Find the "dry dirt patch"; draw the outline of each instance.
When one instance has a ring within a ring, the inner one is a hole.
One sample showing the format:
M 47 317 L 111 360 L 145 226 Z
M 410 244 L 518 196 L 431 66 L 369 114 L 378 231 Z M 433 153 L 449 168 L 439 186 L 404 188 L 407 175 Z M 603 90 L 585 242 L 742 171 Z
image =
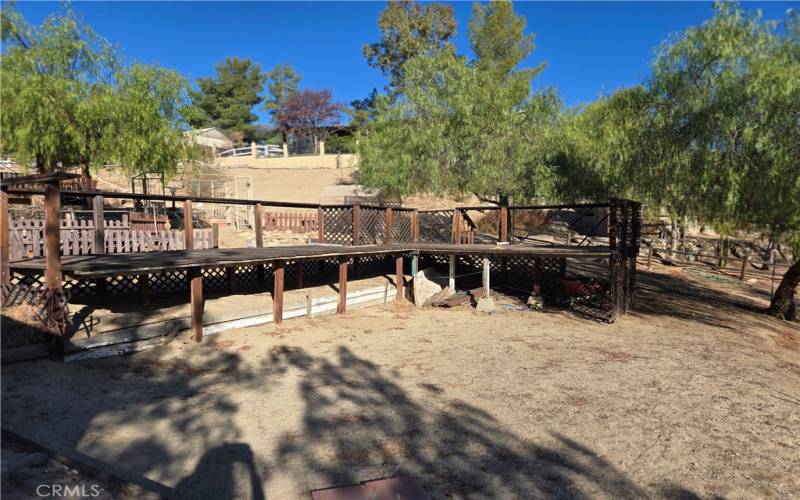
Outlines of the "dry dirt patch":
M 306 319 L 219 334 L 200 344 L 177 342 L 133 356 L 61 365 L 42 361 L 3 367 L 3 425 L 22 430 L 37 439 L 84 453 L 163 483 L 184 495 L 213 494 L 215 498 L 244 497 L 300 498 L 311 489 L 407 472 L 416 476 L 435 497 L 645 497 L 707 496 L 787 498 L 800 495 L 800 369 L 798 326 L 776 321 L 754 312 L 764 302 L 760 295 L 714 287 L 668 272 L 643 273 L 635 311 L 612 326 L 583 319 L 566 312 L 501 311 L 485 317 L 469 309 L 436 310 L 397 306 L 362 309 L 339 318 Z

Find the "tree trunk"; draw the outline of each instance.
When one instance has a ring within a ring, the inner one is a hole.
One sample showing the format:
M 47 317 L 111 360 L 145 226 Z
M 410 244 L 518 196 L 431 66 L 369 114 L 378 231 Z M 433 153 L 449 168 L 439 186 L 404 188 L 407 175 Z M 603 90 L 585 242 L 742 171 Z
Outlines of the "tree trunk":
M 786 320 L 796 320 L 796 309 L 794 301 L 796 289 L 800 283 L 800 260 L 796 260 L 784 275 L 779 286 L 772 297 L 771 304 L 767 312 L 771 315 Z
M 85 161 L 81 163 L 81 183 L 84 190 L 89 191 L 91 190 L 91 184 L 92 178 L 90 170 L 89 162 Z

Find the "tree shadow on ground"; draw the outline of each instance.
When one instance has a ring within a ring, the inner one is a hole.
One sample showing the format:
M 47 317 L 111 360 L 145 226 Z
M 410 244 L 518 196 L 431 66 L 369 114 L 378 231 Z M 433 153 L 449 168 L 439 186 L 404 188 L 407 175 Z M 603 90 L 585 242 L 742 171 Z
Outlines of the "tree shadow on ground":
M 339 347 L 336 360 L 314 357 L 299 349 L 286 348 L 275 353 L 271 361 L 277 365 L 285 364 L 302 371 L 301 394 L 306 407 L 300 433 L 283 435 L 276 456 L 277 462 L 296 464 L 294 481 L 314 487 L 348 484 L 399 472 L 416 475 L 426 490 L 435 496 L 487 498 L 510 497 L 587 498 L 601 495 L 619 498 L 640 498 L 648 495 L 612 464 L 587 447 L 564 435 L 553 433 L 549 444 L 532 443 L 523 439 L 488 412 L 458 399 L 450 400 L 438 393 L 436 403 L 416 401 L 401 388 L 396 378 L 383 372 L 379 366 L 356 355 L 346 347 Z

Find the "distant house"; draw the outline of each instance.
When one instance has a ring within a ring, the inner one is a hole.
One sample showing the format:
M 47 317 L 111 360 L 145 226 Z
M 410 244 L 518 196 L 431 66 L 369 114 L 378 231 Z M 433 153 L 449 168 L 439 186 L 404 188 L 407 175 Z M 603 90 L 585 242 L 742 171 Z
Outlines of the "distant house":
M 212 149 L 221 150 L 231 148 L 234 146 L 234 142 L 229 139 L 225 134 L 215 127 L 208 128 L 196 129 L 185 132 L 185 136 L 194 138 L 197 144 Z

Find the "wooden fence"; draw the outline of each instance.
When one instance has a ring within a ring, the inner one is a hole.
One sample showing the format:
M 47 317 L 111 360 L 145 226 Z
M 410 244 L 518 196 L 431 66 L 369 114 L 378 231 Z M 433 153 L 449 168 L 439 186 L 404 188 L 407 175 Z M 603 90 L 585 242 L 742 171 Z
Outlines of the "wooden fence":
M 296 212 L 266 212 L 263 214 L 264 222 L 264 230 L 269 231 L 275 230 L 282 231 L 288 230 L 294 233 L 304 233 L 318 231 L 318 218 L 316 212 L 308 212 L 304 213 Z
M 129 220 L 126 218 L 122 220 L 104 220 L 105 253 L 127 253 L 185 249 L 184 230 L 161 230 L 157 232 L 132 229 Z M 11 220 L 9 255 L 11 262 L 31 258 L 39 258 L 44 256 L 44 220 L 38 219 Z M 94 220 L 61 220 L 61 229 L 60 246 L 62 255 L 87 255 L 96 253 L 94 240 L 95 234 Z M 202 249 L 218 247 L 217 234 L 213 229 L 194 229 L 194 248 Z

